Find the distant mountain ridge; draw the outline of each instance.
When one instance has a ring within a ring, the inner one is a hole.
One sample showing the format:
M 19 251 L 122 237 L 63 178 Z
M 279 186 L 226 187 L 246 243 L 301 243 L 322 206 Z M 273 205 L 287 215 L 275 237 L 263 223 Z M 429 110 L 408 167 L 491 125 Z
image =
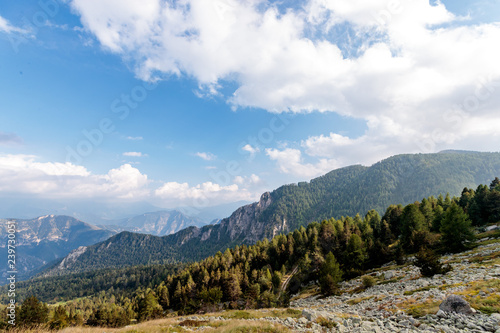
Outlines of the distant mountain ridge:
M 191 226 L 201 227 L 205 225 L 206 223 L 199 219 L 186 216 L 180 212 L 175 210 L 163 210 L 165 211 L 150 212 L 117 221 L 113 221 L 113 225 L 100 225 L 101 227 L 117 231 L 127 231 L 154 235 L 159 236 L 169 235 Z
M 94 244 L 104 240 L 115 234 L 114 232 L 92 225 L 68 216 L 47 215 L 32 219 L 27 220 L 17 219 L 9 219 L 16 221 L 16 268 L 19 273 L 17 278 L 21 279 L 29 276 L 31 272 L 56 259 L 64 257 L 74 249 L 82 246 L 86 246 Z M 6 244 L 7 232 L 6 219 L 0 219 L 0 237 L 2 240 L 0 247 L 2 252 L 7 252 Z M 5 276 L 7 269 L 5 264 L 0 271 L 1 276 Z
M 72 262 L 74 257 L 89 246 L 101 242 L 118 233 L 125 231 L 161 236 L 172 234 L 191 226 L 201 227 L 207 224 L 198 219 L 188 217 L 177 211 L 171 210 L 146 213 L 116 222 L 121 224 L 117 225 L 93 225 L 79 220 L 73 217 L 62 215 L 47 215 L 31 219 L 8 219 L 17 221 L 17 238 L 18 254 L 17 259 L 19 275 L 19 279 L 28 278 L 51 262 L 71 254 L 70 258 L 65 262 Z M 5 239 L 7 235 L 6 219 L 0 219 L 2 226 L 0 230 L 0 238 Z M 3 241 L 1 247 L 2 251 L 6 251 L 5 245 L 7 241 Z M 8 270 L 2 269 L 0 274 L 5 275 Z
M 488 153 L 454 152 L 454 153 L 418 154 L 396 155 L 368 167 L 357 165 L 334 170 L 309 182 L 301 182 L 297 184 L 285 185 L 271 192 L 264 193 L 258 202 L 238 208 L 231 216 L 222 220 L 219 224 L 205 226 L 201 228 L 191 227 L 168 236 L 158 237 L 121 233 L 101 243 L 88 247 L 69 264 L 46 271 L 44 275 L 62 274 L 106 267 L 119 267 L 140 264 L 160 263 L 166 260 L 198 260 L 214 253 L 239 244 L 250 244 L 256 241 L 290 231 L 314 221 L 319 221 L 332 217 L 353 216 L 359 213 L 364 215 L 369 209 L 375 209 L 383 214 L 388 205 L 396 203 L 407 204 L 431 195 L 444 194 L 459 195 L 464 187 L 474 187 L 483 183 L 490 183 L 493 178 L 500 175 L 500 153 Z

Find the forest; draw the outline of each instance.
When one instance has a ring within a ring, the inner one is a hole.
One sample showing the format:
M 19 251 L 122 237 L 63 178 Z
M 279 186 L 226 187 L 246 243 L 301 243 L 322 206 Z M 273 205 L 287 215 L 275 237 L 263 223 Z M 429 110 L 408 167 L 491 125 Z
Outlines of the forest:
M 322 295 L 336 294 L 341 280 L 365 274 L 369 270 L 391 261 L 404 262 L 405 255 L 416 254 L 417 262 L 424 262 L 420 269 L 424 275 L 434 263 L 435 272 L 447 269 L 436 264 L 437 254 L 459 252 L 474 246 L 475 233 L 490 223 L 500 222 L 500 180 L 496 178 L 490 185 L 480 185 L 476 189 L 464 188 L 460 197 L 441 196 L 426 198 L 407 205 L 390 205 L 382 216 L 375 210 L 371 210 L 364 216 L 332 218 L 303 226 L 290 233 L 259 241 L 255 244 L 237 246 L 188 265 L 159 265 L 152 267 L 137 267 L 119 270 L 102 270 L 59 277 L 39 278 L 18 286 L 23 299 L 17 310 L 19 323 L 26 326 L 43 325 L 55 329 L 73 325 L 120 327 L 136 321 L 143 321 L 166 316 L 171 313 L 186 314 L 220 310 L 287 306 L 290 297 L 310 282 L 319 283 Z M 0 326 L 5 328 L 7 319 L 3 318 Z M 6 313 L 6 307 L 2 306 L 2 313 Z

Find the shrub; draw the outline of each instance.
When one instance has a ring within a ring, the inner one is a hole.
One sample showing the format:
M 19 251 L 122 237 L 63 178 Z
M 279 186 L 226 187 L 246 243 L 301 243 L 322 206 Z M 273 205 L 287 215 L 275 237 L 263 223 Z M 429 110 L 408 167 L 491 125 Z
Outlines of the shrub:
M 439 258 L 435 253 L 435 252 L 430 249 L 422 247 L 416 256 L 416 261 L 415 265 L 420 268 L 420 271 L 422 275 L 427 277 L 431 277 L 436 274 L 444 274 L 452 269 L 450 265 L 444 265 L 440 262 Z
M 362 277 L 362 283 L 364 288 L 368 288 L 374 286 L 376 282 L 374 277 L 370 276 L 371 275 L 366 275 Z

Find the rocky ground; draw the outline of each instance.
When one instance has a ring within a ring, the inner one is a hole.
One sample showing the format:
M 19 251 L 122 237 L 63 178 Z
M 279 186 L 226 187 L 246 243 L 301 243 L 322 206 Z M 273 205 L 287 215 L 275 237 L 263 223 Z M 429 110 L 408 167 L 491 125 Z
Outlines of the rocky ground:
M 500 240 L 483 240 L 482 245 L 470 251 L 453 255 L 444 256 L 441 260 L 452 265 L 453 270 L 444 275 L 436 275 L 431 278 L 422 277 L 418 268 L 409 263 L 400 267 L 390 263 L 381 268 L 369 273 L 375 280 L 375 285 L 364 289 L 361 278 L 343 282 L 341 286 L 341 295 L 324 298 L 316 292 L 317 286 L 311 286 L 306 294 L 296 295 L 292 299 L 290 316 L 273 316 L 273 309 L 258 310 L 260 315 L 255 318 L 246 318 L 247 321 L 265 321 L 285 327 L 294 332 L 493 332 L 500 333 L 500 264 Z M 440 304 L 451 295 L 457 295 L 466 301 L 470 314 L 463 314 L 440 310 Z M 180 320 L 206 321 L 210 322 L 230 320 L 227 316 L 208 316 L 186 316 Z M 193 330 L 211 329 L 207 326 L 200 326 Z
M 361 279 L 356 279 L 342 283 L 343 294 L 322 299 L 318 296 L 294 300 L 291 305 L 294 308 L 303 309 L 302 314 L 307 321 L 298 319 L 297 325 L 290 327 L 297 331 L 305 331 L 316 330 L 316 327 L 307 328 L 308 322 L 315 322 L 321 317 L 337 324 L 332 331 L 347 332 L 495 332 L 500 333 L 500 314 L 494 313 L 490 315 L 477 311 L 469 315 L 439 311 L 439 305 L 450 295 L 455 294 L 475 301 L 479 304 L 488 304 L 488 299 L 497 303 L 500 298 L 500 266 L 497 262 L 500 254 L 500 243 L 496 242 L 488 245 L 481 246 L 471 251 L 441 258 L 444 262 L 449 262 L 453 270 L 444 275 L 436 275 L 431 278 L 421 277 L 417 267 L 409 265 L 396 269 L 386 267 L 374 273 L 379 283 L 358 293 L 349 292 L 362 286 Z

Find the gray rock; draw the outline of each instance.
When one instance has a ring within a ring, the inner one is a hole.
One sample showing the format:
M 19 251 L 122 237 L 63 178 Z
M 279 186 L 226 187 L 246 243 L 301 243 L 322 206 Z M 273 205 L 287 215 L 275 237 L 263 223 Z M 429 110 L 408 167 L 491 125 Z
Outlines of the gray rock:
M 384 272 L 384 279 L 387 280 L 392 279 L 394 276 L 394 272 L 392 271 L 388 271 Z
M 306 318 L 306 319 L 310 321 L 314 321 L 318 316 L 314 310 L 310 309 L 304 309 L 302 312 L 302 316 Z
M 439 310 L 438 311 L 436 315 L 441 318 L 445 318 L 446 317 L 446 313 L 442 310 L 441 309 Z
M 500 323 L 500 313 L 492 313 L 490 316 L 490 318 L 494 319 L 496 322 Z
M 457 295 L 451 295 L 448 297 L 440 304 L 439 309 L 445 312 L 453 312 L 457 313 L 470 315 L 476 312 L 470 307 L 469 303 L 459 296 Z

